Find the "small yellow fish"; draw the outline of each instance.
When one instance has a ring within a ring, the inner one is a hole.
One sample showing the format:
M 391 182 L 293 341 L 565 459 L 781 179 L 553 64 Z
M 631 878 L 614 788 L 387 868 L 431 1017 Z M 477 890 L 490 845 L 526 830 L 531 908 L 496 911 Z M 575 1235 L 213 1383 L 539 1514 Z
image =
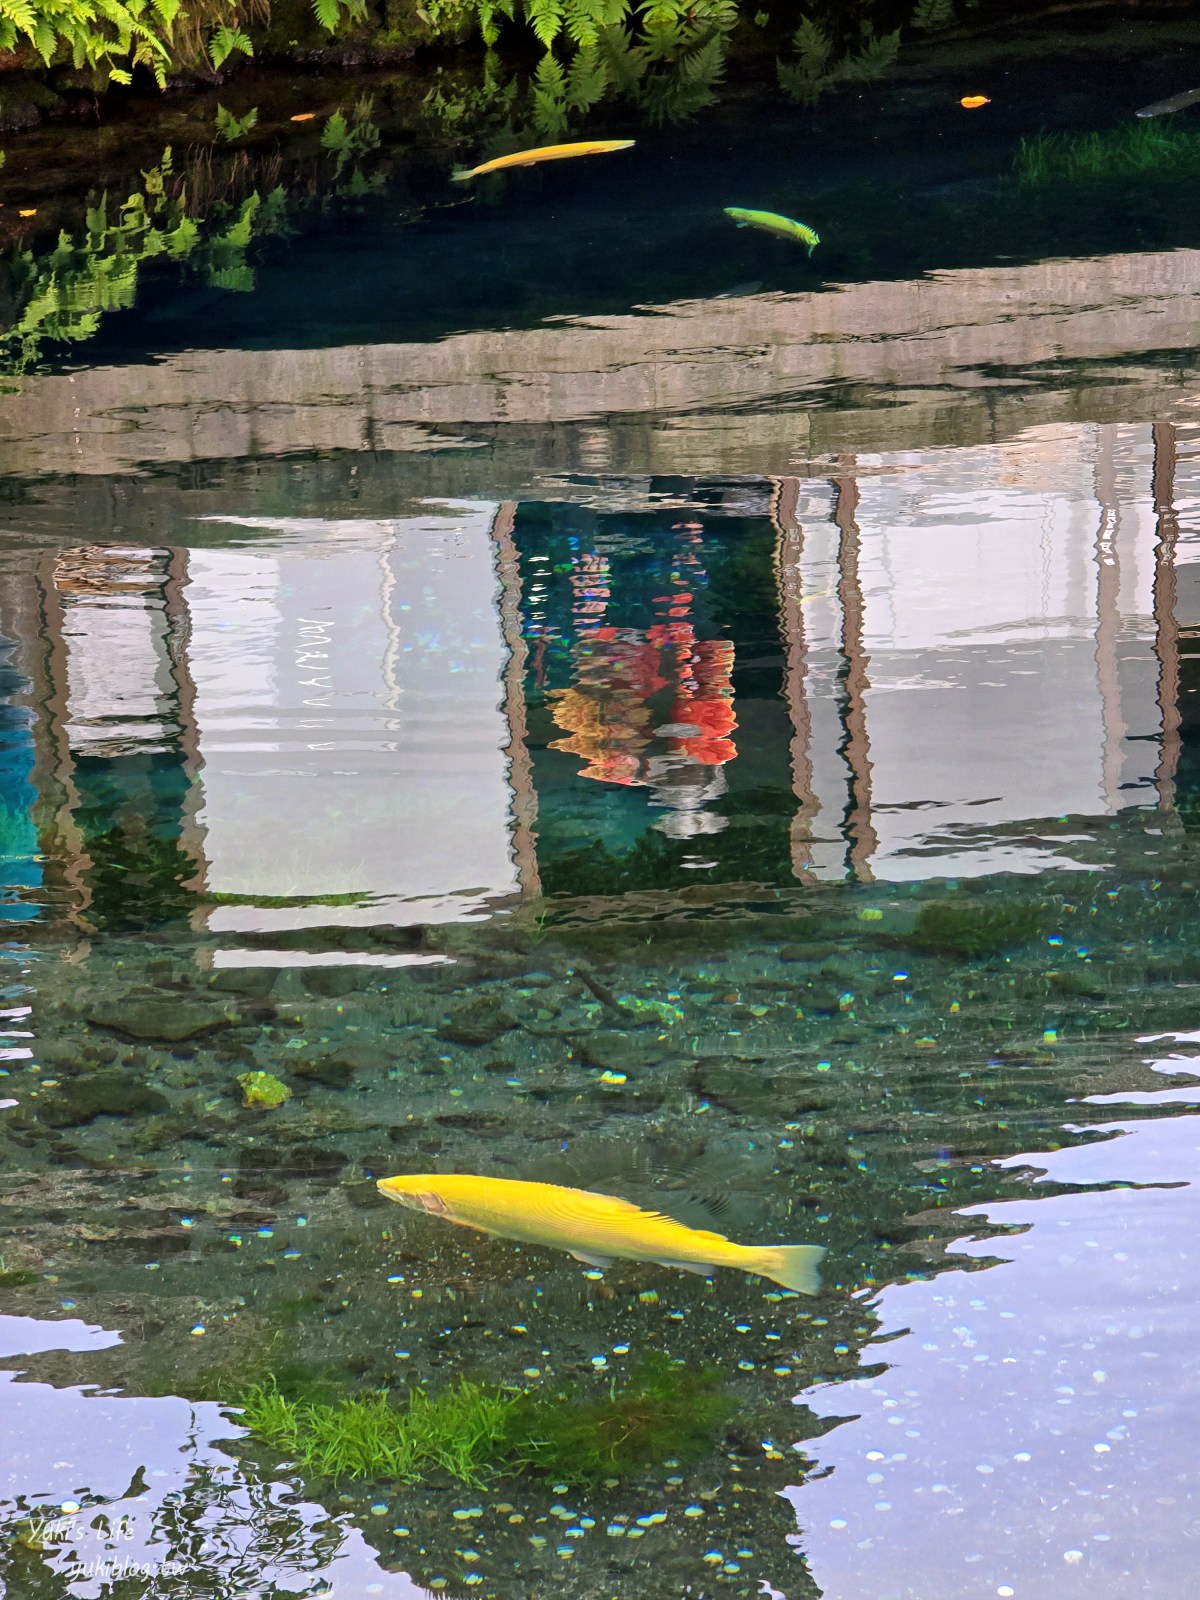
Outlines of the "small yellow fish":
M 707 1276 L 721 1266 L 758 1274 L 796 1292 L 815 1295 L 819 1288 L 818 1264 L 825 1250 L 815 1245 L 742 1246 L 714 1232 L 694 1229 L 618 1197 L 544 1183 L 466 1175 L 411 1174 L 378 1180 L 379 1191 L 406 1207 L 442 1217 L 451 1222 L 505 1238 L 565 1250 L 582 1262 L 604 1268 L 617 1258 L 646 1261 Z
M 459 168 L 452 173 L 452 181 L 463 182 L 488 173 L 550 161 L 611 152 L 631 148 L 636 141 L 630 139 L 576 142 L 540 147 L 496 157 L 471 169 Z
M 961 97 L 959 104 L 965 109 L 972 110 L 981 108 L 991 103 L 990 97 L 979 94 Z

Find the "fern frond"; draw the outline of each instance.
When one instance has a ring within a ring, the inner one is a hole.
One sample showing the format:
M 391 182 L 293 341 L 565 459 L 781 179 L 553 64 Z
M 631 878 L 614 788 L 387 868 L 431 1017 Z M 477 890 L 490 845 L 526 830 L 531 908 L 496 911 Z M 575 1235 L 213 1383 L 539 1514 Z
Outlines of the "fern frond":
M 549 50 L 563 25 L 563 16 L 561 0 L 526 0 L 526 15 L 535 36 L 545 49 Z
M 209 42 L 209 55 L 214 69 L 218 69 L 233 52 L 237 50 L 248 56 L 253 55 L 253 43 L 244 31 L 222 24 L 214 32 Z
M 596 104 L 604 97 L 610 82 L 608 68 L 595 49 L 580 49 L 570 63 L 566 75 L 565 102 L 570 111 L 581 112 Z

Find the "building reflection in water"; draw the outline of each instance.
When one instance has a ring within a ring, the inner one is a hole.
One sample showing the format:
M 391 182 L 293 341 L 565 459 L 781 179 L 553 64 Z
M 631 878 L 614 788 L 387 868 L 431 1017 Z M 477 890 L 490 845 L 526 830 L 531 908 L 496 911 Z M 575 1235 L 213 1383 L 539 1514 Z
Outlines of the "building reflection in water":
M 592 504 L 447 502 L 396 520 L 236 519 L 204 528 L 190 547 L 80 546 L 43 555 L 35 574 L 0 580 L 3 915 L 32 917 L 43 899 L 84 928 L 145 927 L 186 917 L 222 936 L 227 959 L 301 959 L 284 937 L 308 928 L 406 926 L 478 916 L 524 896 L 724 882 L 894 881 L 1087 863 L 1089 841 L 1044 823 L 1157 805 L 1173 827 L 1191 811 L 1190 637 L 1200 623 L 1188 531 L 1196 496 L 1196 434 L 1166 425 L 1055 427 L 998 446 L 838 459 L 810 477 L 702 482 L 599 481 Z
M 690 522 L 672 524 L 664 592 L 650 597 L 655 620 L 644 630 L 609 620 L 620 613 L 608 556 L 584 549 L 573 554 L 568 575 L 572 590 L 571 686 L 552 690 L 547 696 L 555 725 L 569 735 L 552 741 L 550 748 L 582 757 L 581 778 L 649 789 L 649 804 L 665 813 L 652 825 L 673 838 L 720 832 L 727 820 L 708 805 L 726 792 L 721 769 L 738 754 L 731 736 L 736 727 L 732 682 L 735 648 L 731 640 L 697 636 L 697 592 L 706 582 L 701 556 L 703 524 Z

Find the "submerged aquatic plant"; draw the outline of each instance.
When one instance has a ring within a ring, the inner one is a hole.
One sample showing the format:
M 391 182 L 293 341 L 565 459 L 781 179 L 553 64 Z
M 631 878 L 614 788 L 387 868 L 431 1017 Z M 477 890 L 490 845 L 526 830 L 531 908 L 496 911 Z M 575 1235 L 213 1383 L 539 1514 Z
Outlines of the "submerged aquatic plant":
M 517 1446 L 530 1466 L 567 1481 L 590 1482 L 646 1470 L 669 1460 L 693 1459 L 711 1450 L 715 1431 L 730 1416 L 734 1404 L 711 1370 L 690 1368 L 659 1355 L 642 1364 L 622 1389 L 614 1383 L 606 1396 L 588 1400 L 566 1392 L 527 1395 L 517 1402 L 512 1416 L 520 1437 Z
M 479 1384 L 466 1379 L 434 1396 L 419 1388 L 409 1390 L 404 1404 L 383 1390 L 329 1404 L 287 1397 L 273 1378 L 247 1388 L 236 1398 L 241 1423 L 258 1439 L 281 1451 L 311 1474 L 332 1479 L 390 1479 L 411 1483 L 442 1474 L 475 1488 L 503 1473 L 530 1469 L 576 1483 L 618 1476 L 702 1454 L 712 1447 L 715 1430 L 732 1412 L 732 1400 L 720 1390 L 716 1373 L 692 1369 L 661 1356 L 640 1366 L 625 1385 L 594 1399 L 563 1391 L 539 1392 Z
M 238 1399 L 243 1426 L 315 1475 L 335 1479 L 374 1478 L 416 1482 L 439 1471 L 467 1485 L 478 1486 L 511 1461 L 510 1420 L 518 1397 L 495 1387 L 485 1387 L 465 1379 L 433 1398 L 424 1389 L 410 1389 L 406 1406 L 397 1405 L 386 1390 L 327 1404 L 288 1400 L 273 1381 L 248 1388 Z
M 1200 133 L 1152 121 L 1136 121 L 1113 129 L 1083 133 L 1043 133 L 1021 140 L 1014 162 L 1014 177 L 1019 187 L 1030 188 L 1133 177 L 1175 178 L 1200 173 Z

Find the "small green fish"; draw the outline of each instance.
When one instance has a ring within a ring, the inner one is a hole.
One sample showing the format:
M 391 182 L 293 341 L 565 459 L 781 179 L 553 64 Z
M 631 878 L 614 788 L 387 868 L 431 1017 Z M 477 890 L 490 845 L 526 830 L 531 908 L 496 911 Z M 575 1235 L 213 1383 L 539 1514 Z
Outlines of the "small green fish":
M 798 240 L 806 245 L 810 255 L 820 239 L 816 231 L 805 224 L 772 212 L 734 207 L 725 207 L 725 214 L 732 218 L 738 227 L 756 227 L 782 237 Z

